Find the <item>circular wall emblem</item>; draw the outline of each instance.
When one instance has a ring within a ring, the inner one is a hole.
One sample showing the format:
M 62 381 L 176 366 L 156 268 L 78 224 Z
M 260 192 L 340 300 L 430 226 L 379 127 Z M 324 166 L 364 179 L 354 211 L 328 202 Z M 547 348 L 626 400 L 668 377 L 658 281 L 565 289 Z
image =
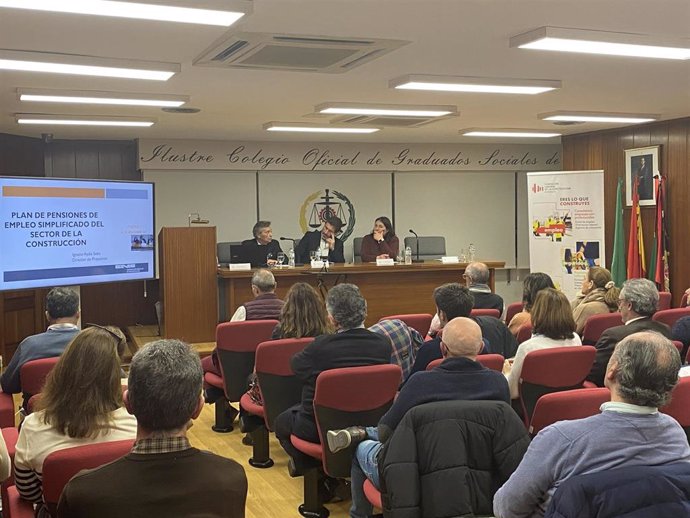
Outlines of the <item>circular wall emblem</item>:
M 356 220 L 354 207 L 348 198 L 343 194 L 337 191 L 329 189 L 325 189 L 310 194 L 304 201 L 300 209 L 299 222 L 302 232 L 312 231 L 321 228 L 325 220 L 329 217 L 336 216 L 344 223 L 341 232 L 337 237 L 344 242 L 353 232 Z

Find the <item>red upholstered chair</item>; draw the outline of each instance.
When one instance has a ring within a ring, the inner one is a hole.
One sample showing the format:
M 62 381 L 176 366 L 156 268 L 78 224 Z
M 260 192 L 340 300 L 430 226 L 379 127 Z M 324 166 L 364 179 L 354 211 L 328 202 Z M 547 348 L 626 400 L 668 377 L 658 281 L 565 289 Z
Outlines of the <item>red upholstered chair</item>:
M 42 390 L 48 375 L 59 361 L 60 357 L 51 357 L 29 361 L 22 365 L 20 372 L 21 389 L 23 394 L 34 395 L 39 394 Z
M 0 428 L 7 428 L 15 426 L 15 412 L 13 396 L 4 392 L 0 391 Z
M 659 292 L 659 301 L 657 311 L 661 311 L 670 309 L 672 301 L 672 296 L 671 292 Z
M 378 509 L 383 509 L 382 502 L 381 492 L 377 489 L 369 479 L 365 479 L 363 486 L 365 496 L 372 506 Z
M 470 316 L 474 317 L 481 316 L 491 316 L 496 318 L 500 318 L 501 315 L 499 310 L 495 309 L 472 309 L 471 312 Z
M 215 423 L 212 428 L 214 431 L 223 433 L 233 431 L 232 422 L 234 418 L 229 402 L 238 402 L 247 389 L 247 379 L 254 369 L 255 355 L 256 349 L 259 343 L 269 340 L 278 321 L 274 320 L 251 320 L 239 322 L 228 322 L 219 324 L 216 329 L 216 336 L 217 354 L 221 369 L 221 377 L 211 372 L 205 372 L 204 380 L 207 384 L 223 390 L 225 397 L 215 401 Z
M 334 369 L 322 372 L 317 379 L 314 400 L 314 408 L 319 436 L 323 445 L 328 430 L 341 429 L 352 425 L 375 426 L 392 404 L 401 381 L 402 371 L 398 365 L 382 365 Z M 290 440 L 294 446 L 304 453 L 322 461 L 323 471 L 333 477 L 349 477 L 355 445 L 334 454 L 320 444 L 310 443 L 293 435 Z M 304 477 L 304 503 L 298 507 L 301 515 L 311 517 L 325 517 L 329 512 L 323 507 L 318 491 L 318 483 L 321 470 L 315 468 L 307 471 Z
M 673 340 L 672 342 L 674 345 L 678 350 L 679 354 L 682 354 L 683 348 L 684 347 L 682 342 L 677 340 Z M 682 361 L 682 358 L 681 359 Z
M 544 428 L 558 421 L 580 419 L 597 414 L 601 405 L 612 398 L 608 388 L 584 388 L 546 394 L 540 397 L 537 402 L 530 422 L 529 433 L 533 437 Z
M 382 317 L 379 321 L 386 320 L 397 319 L 402 321 L 410 327 L 418 331 L 422 337 L 426 336 L 430 328 L 433 316 L 429 314 L 423 314 L 401 314 Z
M 518 313 L 522 311 L 524 307 L 522 302 L 516 302 L 508 305 L 506 309 L 505 322 L 507 324 L 509 324 L 513 317 Z
M 528 427 L 536 404 L 540 397 L 549 393 L 581 388 L 584 381 L 591 369 L 595 356 L 596 349 L 591 346 L 571 346 L 538 350 L 528 353 L 525 357 L 519 381 L 519 398 L 522 409 L 526 427 Z
M 503 367 L 505 359 L 502 355 L 498 354 L 485 354 L 477 356 L 476 361 L 480 363 L 485 367 L 499 372 L 502 372 Z M 427 365 L 426 370 L 431 370 L 436 367 L 440 365 L 444 359 L 442 358 L 434 360 Z
M 672 393 L 672 398 L 669 404 L 659 409 L 662 412 L 671 416 L 678 421 L 685 431 L 687 437 L 690 443 L 690 377 L 681 377 L 678 383 Z
M 516 338 L 518 345 L 525 341 L 530 339 L 532 335 L 533 328 L 531 324 L 524 324 L 519 328 L 518 333 Z
M 13 508 L 20 507 L 16 512 L 19 516 L 33 516 L 33 508 L 27 501 L 28 506 L 26 510 L 22 511 L 22 505 L 15 505 L 11 506 L 8 491 L 11 487 L 16 494 L 14 486 L 13 468 L 10 477 L 0 485 L 0 493 L 2 501 L 2 516 L 5 518 L 15 516 L 11 514 Z M 18 429 L 14 426 L 6 428 L 2 428 L 1 432 L 8 451 L 8 454 L 13 465 L 16 448 L 16 444 L 18 437 Z
M 254 467 L 261 468 L 271 467 L 274 463 L 270 456 L 270 452 L 268 431 L 273 429 L 275 418 L 281 413 L 301 401 L 302 381 L 295 376 L 291 368 L 290 361 L 293 356 L 307 345 L 312 342 L 314 338 L 304 338 L 300 339 L 285 339 L 262 342 L 257 346 L 255 368 L 263 401 L 263 406 L 255 404 L 246 393 L 240 398 L 240 405 L 248 413 L 262 417 L 265 424 L 250 432 L 253 442 L 253 453 L 248 462 Z
M 653 320 L 664 323 L 672 328 L 677 320 L 683 317 L 690 316 L 690 307 L 685 307 L 683 308 L 676 308 L 657 311 L 652 317 Z
M 583 329 L 582 341 L 584 345 L 595 345 L 604 331 L 610 328 L 623 325 L 622 315 L 618 312 L 606 313 L 593 315 L 586 320 L 584 330 Z

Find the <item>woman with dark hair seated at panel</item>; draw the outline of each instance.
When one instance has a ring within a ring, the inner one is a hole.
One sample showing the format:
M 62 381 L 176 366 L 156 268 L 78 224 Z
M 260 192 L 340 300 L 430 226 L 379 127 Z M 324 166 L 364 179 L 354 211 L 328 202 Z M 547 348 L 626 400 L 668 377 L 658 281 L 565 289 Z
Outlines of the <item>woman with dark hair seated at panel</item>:
M 581 292 L 571 304 L 576 325 L 576 332 L 581 335 L 584 329 L 586 321 L 589 317 L 598 314 L 603 314 L 617 311 L 618 307 L 618 299 L 620 291 L 614 284 L 611 274 L 606 268 L 594 266 L 589 268 L 585 279 L 582 285 Z
M 372 233 L 363 237 L 360 255 L 363 262 L 375 262 L 377 258 L 396 258 L 399 251 L 399 240 L 395 233 L 392 223 L 388 217 L 383 216 L 376 219 L 373 228 Z
M 523 363 L 526 356 L 533 351 L 548 348 L 572 346 L 582 346 L 580 336 L 575 333 L 575 323 L 568 299 L 562 292 L 552 288 L 545 288 L 538 293 L 530 314 L 533 331 L 531 338 L 520 344 L 512 364 L 507 359 L 502 370 L 508 381 L 512 399 L 516 399 L 518 395 L 518 382 L 520 378 Z
M 553 282 L 548 274 L 540 272 L 527 274 L 523 282 L 523 294 L 522 298 L 523 306 L 523 310 L 515 315 L 508 324 L 508 328 L 513 335 L 517 336 L 520 329 L 523 325 L 529 325 L 531 322 L 530 312 L 538 293 L 545 288 L 556 288 Z
M 21 497 L 37 504 L 42 503 L 42 485 L 41 478 L 43 462 L 50 453 L 58 450 L 88 444 L 136 438 L 137 420 L 123 407 L 120 357 L 124 350 L 126 341 L 120 330 L 114 327 L 93 326 L 81 331 L 67 347 L 48 377 L 36 405 L 37 411 L 27 416 L 22 425 L 17 442 L 14 462 L 16 487 Z M 44 516 L 42 509 L 36 516 Z

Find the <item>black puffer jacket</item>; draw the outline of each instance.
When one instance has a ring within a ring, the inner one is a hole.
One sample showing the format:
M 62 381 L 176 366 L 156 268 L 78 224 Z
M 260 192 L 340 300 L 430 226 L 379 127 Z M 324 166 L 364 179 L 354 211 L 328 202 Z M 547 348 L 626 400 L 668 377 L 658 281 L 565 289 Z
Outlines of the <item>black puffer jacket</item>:
M 491 516 L 494 493 L 509 477 L 519 464 L 530 442 L 526 429 L 512 408 L 504 402 L 492 401 L 447 401 L 421 405 L 409 411 L 386 444 L 379 463 L 381 478 L 384 513 L 385 518 L 438 518 Z

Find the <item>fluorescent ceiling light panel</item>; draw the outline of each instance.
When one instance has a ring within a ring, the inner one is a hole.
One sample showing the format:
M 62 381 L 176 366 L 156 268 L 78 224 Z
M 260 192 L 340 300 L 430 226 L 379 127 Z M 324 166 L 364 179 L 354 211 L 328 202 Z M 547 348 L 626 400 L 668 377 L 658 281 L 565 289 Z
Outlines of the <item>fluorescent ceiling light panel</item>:
M 517 138 L 549 138 L 561 136 L 561 133 L 535 130 L 515 129 L 488 129 L 468 128 L 470 129 L 460 130 L 460 133 L 465 136 L 482 137 L 494 137 Z
M 651 122 L 659 119 L 661 115 L 655 114 L 612 113 L 600 112 L 557 111 L 539 114 L 538 118 L 543 120 L 554 121 L 583 122 L 620 123 L 640 123 Z
M 116 59 L 67 54 L 49 53 L 9 50 L 0 50 L 0 70 L 8 70 L 94 76 L 165 81 L 180 71 L 180 64 L 155 62 Z
M 542 27 L 538 29 L 510 38 L 510 46 L 519 48 L 619 56 L 651 58 L 683 60 L 690 59 L 690 45 L 686 42 L 663 41 L 646 35 L 565 28 L 547 27 Z
M 561 88 L 561 81 L 553 80 L 534 80 L 498 78 L 422 75 L 407 75 L 391 80 L 388 87 L 399 89 L 457 92 L 515 94 L 526 94 L 533 95 Z
M 73 91 L 26 89 L 18 89 L 19 101 L 30 102 L 109 105 L 164 107 L 179 107 L 190 100 L 187 96 L 152 94 L 141 94 L 95 91 Z
M 93 0 L 0 0 L 0 7 L 78 14 L 82 14 L 161 21 L 211 25 L 229 27 L 245 14 L 251 10 L 251 2 L 234 2 L 238 7 L 237 11 L 187 7 L 171 5 L 164 5 L 154 2 L 144 3 L 125 1 Z M 179 3 L 174 0 L 164 2 L 170 4 Z M 194 6 L 194 2 L 190 0 L 186 4 Z M 223 3 L 215 2 L 216 4 L 223 5 Z
M 313 125 L 298 123 L 271 122 L 264 125 L 264 129 L 268 131 L 295 132 L 320 133 L 338 133 L 361 134 L 367 134 L 377 132 L 381 128 L 369 127 L 354 127 L 331 125 Z
M 155 120 L 132 117 L 85 116 L 63 115 L 33 114 L 16 114 L 15 119 L 18 124 L 49 125 L 68 125 L 91 126 L 147 127 L 151 127 L 155 122 Z
M 445 116 L 458 113 L 456 106 L 412 105 L 374 104 L 352 103 L 337 103 L 333 102 L 319 105 L 315 107 L 315 112 L 325 114 L 350 115 L 360 115 L 400 117 L 421 117 L 425 118 Z

